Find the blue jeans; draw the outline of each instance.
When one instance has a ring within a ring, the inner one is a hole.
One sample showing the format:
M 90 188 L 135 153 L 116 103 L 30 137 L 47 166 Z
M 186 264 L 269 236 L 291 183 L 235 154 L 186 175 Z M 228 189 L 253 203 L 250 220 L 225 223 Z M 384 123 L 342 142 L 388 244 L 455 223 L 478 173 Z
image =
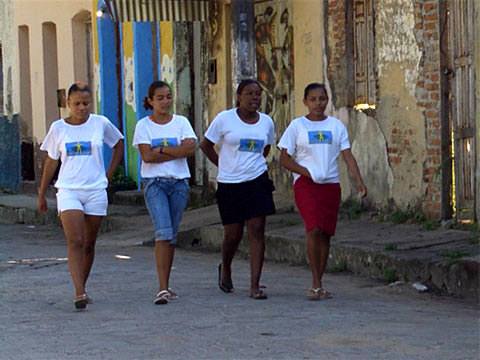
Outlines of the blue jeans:
M 189 198 L 189 188 L 188 179 L 179 179 L 159 177 L 145 179 L 144 196 L 147 208 L 153 221 L 155 232 L 155 241 L 170 241 L 170 244 L 175 244 L 180 221 Z

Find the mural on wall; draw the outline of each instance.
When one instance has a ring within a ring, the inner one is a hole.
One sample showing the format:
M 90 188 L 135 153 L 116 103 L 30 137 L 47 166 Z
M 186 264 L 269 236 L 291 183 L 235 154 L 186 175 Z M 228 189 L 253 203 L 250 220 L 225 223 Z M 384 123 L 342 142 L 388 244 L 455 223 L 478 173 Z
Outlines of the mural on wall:
M 267 1 L 255 4 L 255 16 L 256 22 L 255 27 L 257 62 L 257 77 L 263 89 L 262 107 L 262 111 L 269 114 L 281 128 L 276 130 L 282 131 L 291 118 L 293 107 L 293 27 L 291 23 L 291 12 L 286 6 L 287 1 Z
M 126 147 L 126 162 L 127 174 L 138 183 L 139 179 L 138 168 L 138 154 L 136 149 L 132 146 L 133 136 L 137 120 L 134 82 L 135 76 L 133 45 L 133 23 L 126 22 L 122 24 L 122 42 L 123 64 L 123 82 L 124 104 L 124 132 Z
M 173 84 L 174 78 L 174 65 L 173 58 L 174 54 L 173 43 L 173 22 L 160 22 L 159 25 L 160 51 L 160 57 L 161 61 L 160 68 L 160 79 L 170 85 L 172 92 L 172 96 L 174 96 L 174 88 Z M 173 103 L 173 108 L 175 105 L 175 100 Z M 171 112 L 175 111 L 172 107 Z
M 257 69 L 257 78 L 262 88 L 262 100 L 261 111 L 270 115 L 275 122 L 276 138 L 279 138 L 291 120 L 294 113 L 293 105 L 294 101 L 294 61 L 293 56 L 294 52 L 292 16 L 287 0 L 267 1 L 255 3 L 255 26 Z M 270 171 L 273 177 L 280 176 L 284 177 L 288 176 L 287 172 L 282 172 L 275 162 Z M 279 155 L 277 148 L 272 146 L 272 157 L 277 160 Z M 280 179 L 276 183 L 289 184 L 288 179 Z

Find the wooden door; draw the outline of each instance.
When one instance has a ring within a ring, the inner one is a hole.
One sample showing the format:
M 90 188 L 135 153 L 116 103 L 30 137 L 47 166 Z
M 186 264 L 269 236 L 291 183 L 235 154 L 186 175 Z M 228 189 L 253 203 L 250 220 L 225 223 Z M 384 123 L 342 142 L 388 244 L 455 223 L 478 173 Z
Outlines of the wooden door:
M 460 220 L 475 220 L 475 203 L 477 187 L 477 180 L 475 176 L 476 156 L 475 129 L 475 82 L 474 59 L 474 0 L 449 0 L 449 40 L 450 62 L 453 72 L 451 78 L 451 114 L 453 131 L 455 182 L 456 217 Z

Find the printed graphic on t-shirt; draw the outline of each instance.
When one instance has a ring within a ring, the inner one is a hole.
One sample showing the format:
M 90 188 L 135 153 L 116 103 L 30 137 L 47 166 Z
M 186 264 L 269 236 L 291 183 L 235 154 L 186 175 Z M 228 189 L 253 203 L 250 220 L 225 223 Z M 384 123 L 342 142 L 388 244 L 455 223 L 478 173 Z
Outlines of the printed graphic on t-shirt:
M 89 141 L 77 141 L 79 142 L 75 142 L 65 143 L 66 150 L 67 156 L 92 155 L 91 154 L 92 150 L 91 149 L 91 142 Z
M 332 144 L 332 132 L 330 131 L 309 131 L 308 134 L 309 144 Z
M 240 144 L 239 151 L 250 152 L 255 152 L 260 153 L 262 150 L 264 144 L 264 140 L 252 139 L 240 139 Z
M 156 139 L 152 139 L 152 147 L 167 146 L 176 146 L 178 145 L 177 138 L 158 138 Z

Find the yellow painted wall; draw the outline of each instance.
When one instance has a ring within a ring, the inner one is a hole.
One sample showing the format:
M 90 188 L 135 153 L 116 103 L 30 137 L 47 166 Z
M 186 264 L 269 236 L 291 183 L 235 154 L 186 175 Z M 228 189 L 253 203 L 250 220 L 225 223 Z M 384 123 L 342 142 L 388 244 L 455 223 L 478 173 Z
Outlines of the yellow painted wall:
M 319 1 L 305 0 L 294 0 L 292 4 L 294 31 L 294 60 L 295 64 L 294 85 L 294 111 L 295 117 L 304 115 L 306 110 L 303 104 L 303 93 L 305 86 L 312 82 L 324 82 L 324 46 L 323 42 L 324 34 L 324 21 L 323 2 Z
M 220 112 L 233 106 L 232 99 L 232 92 L 230 54 L 231 50 L 230 17 L 229 1 L 223 0 L 218 0 L 218 13 L 216 17 L 217 22 L 216 33 L 211 33 L 212 41 L 210 51 L 210 58 L 216 60 L 217 80 L 215 84 L 209 84 L 208 103 L 208 113 L 206 119 L 205 130 L 216 115 Z M 206 169 L 208 173 L 209 181 L 214 182 L 217 174 L 217 168 L 208 161 L 206 163 Z
M 174 60 L 173 37 L 173 22 L 159 22 L 160 53 L 161 69 L 160 79 L 172 86 L 172 92 L 174 87 L 172 85 L 175 77 L 174 74 Z
M 229 6 L 225 0 L 219 0 L 218 5 L 219 13 L 217 17 L 218 27 L 217 33 L 214 36 L 211 48 L 211 58 L 216 60 L 217 78 L 217 83 L 209 85 L 209 117 L 208 122 L 210 123 L 214 116 L 221 111 L 231 107 L 232 104 L 227 103 L 227 93 L 229 90 L 231 96 L 231 83 L 227 83 L 231 77 L 231 69 L 228 60 L 231 56 L 227 53 L 231 51 L 230 45 L 231 41 L 230 39 L 231 35 L 229 31 Z

